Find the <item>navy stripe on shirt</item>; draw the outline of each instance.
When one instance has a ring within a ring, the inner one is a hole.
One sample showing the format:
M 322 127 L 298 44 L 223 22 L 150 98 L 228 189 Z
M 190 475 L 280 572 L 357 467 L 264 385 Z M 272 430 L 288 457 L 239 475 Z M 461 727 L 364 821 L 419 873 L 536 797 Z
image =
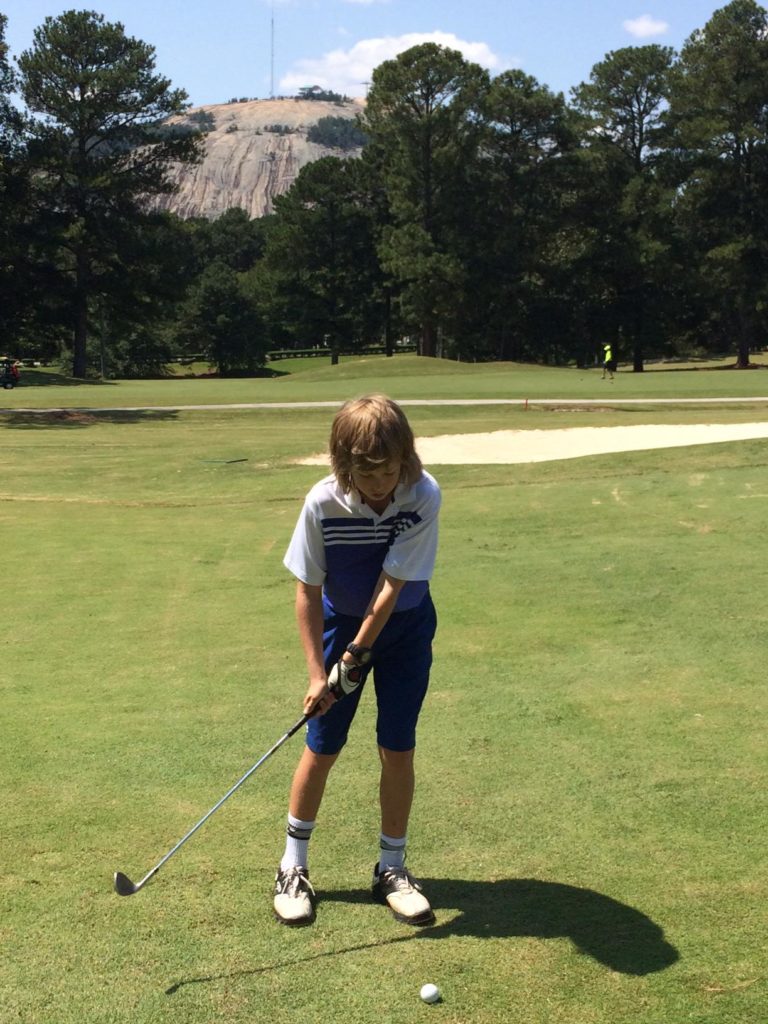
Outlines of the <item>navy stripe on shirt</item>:
M 423 520 L 417 513 L 412 511 L 400 511 L 377 523 L 373 519 L 346 517 L 324 517 L 321 522 L 327 565 L 326 592 L 332 606 L 345 614 L 347 605 L 365 605 L 370 597 L 381 573 L 386 554 L 398 536 Z M 411 607 L 419 603 L 427 589 L 426 581 L 406 582 L 398 601 L 398 608 Z
M 389 547 L 401 533 L 422 521 L 420 516 L 415 512 L 399 511 L 394 515 L 377 523 L 373 519 L 344 517 L 323 518 L 321 522 L 324 544 L 328 546 L 337 543 L 372 543 L 376 544 L 385 543 Z

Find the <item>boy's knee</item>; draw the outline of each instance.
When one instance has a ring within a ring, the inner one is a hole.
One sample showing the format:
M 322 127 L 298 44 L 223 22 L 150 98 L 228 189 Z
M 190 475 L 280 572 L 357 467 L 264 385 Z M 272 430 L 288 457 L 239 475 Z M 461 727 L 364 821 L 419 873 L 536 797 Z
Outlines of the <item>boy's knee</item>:
M 339 758 L 339 753 L 328 754 L 318 753 L 313 750 L 308 746 L 305 746 L 302 756 L 302 765 L 304 769 L 314 774 L 323 774 L 327 775 L 335 762 Z
M 413 763 L 415 750 L 414 748 L 404 751 L 395 751 L 379 745 L 379 754 L 382 766 L 396 770 L 400 768 L 407 768 Z

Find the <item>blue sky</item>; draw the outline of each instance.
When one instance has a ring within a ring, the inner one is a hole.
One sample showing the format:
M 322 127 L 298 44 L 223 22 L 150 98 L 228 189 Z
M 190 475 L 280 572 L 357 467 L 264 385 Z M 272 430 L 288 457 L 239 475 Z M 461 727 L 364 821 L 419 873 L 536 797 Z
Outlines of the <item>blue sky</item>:
M 373 67 L 413 44 L 431 39 L 458 50 L 495 74 L 517 66 L 555 91 L 565 91 L 588 79 L 591 68 L 609 52 L 626 46 L 658 43 L 679 49 L 691 32 L 704 26 L 716 9 L 726 5 L 708 0 L 600 0 L 578 3 L 561 0 L 464 0 L 246 0 L 110 0 L 54 3 L 49 0 L 0 0 L 0 11 L 8 17 L 6 40 L 15 56 L 31 45 L 34 28 L 69 7 L 95 9 L 110 21 L 120 21 L 128 33 L 155 46 L 158 71 L 186 90 L 193 105 L 224 102 L 234 97 L 269 97 L 273 80 L 275 94 L 293 95 L 300 86 L 317 84 L 353 96 L 363 96 Z M 274 80 L 272 74 L 270 20 L 274 11 Z

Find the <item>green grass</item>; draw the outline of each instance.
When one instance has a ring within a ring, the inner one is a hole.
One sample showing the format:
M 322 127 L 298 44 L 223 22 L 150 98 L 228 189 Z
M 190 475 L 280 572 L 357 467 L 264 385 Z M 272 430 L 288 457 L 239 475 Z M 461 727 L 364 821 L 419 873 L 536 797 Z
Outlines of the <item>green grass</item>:
M 622 399 L 644 399 L 750 397 L 768 397 L 768 375 L 761 370 L 738 372 L 715 365 L 697 369 L 668 367 L 641 374 L 621 371 L 613 382 L 600 380 L 600 370 L 584 370 L 506 363 L 470 364 L 441 360 L 426 360 L 406 353 L 390 359 L 383 357 L 346 357 L 335 367 L 326 359 L 285 360 L 272 366 L 282 377 L 242 379 L 179 379 L 93 382 L 85 385 L 51 369 L 23 370 L 23 386 L 3 393 L 1 407 L 7 409 L 72 407 L 90 408 L 309 401 L 338 401 L 357 394 L 386 389 L 397 399 L 511 398 L 516 399 L 605 399 L 606 404 L 620 405 Z
M 20 413 L 0 417 L 5 455 L 0 507 L 6 558 L 1 611 L 6 625 L 0 681 L 3 712 L 0 1018 L 26 1024 L 190 1024 L 321 1019 L 410 1024 L 434 1018 L 449 1024 L 679 1024 L 738 1024 L 765 1017 L 766 831 L 765 559 L 766 445 L 758 441 L 515 466 L 434 467 L 445 492 L 439 571 L 433 587 L 440 616 L 433 681 L 420 730 L 417 793 L 409 857 L 437 908 L 437 927 L 413 934 L 365 898 L 378 829 L 371 701 L 364 702 L 347 750 L 332 776 L 312 851 L 312 872 L 322 898 L 315 927 L 291 932 L 271 920 L 269 890 L 282 842 L 287 787 L 301 740 L 280 751 L 175 857 L 145 891 L 127 901 L 110 891 L 115 868 L 140 878 L 298 716 L 305 677 L 292 614 L 293 586 L 280 562 L 302 498 L 318 472 L 290 461 L 324 446 L 332 409 L 31 416 Z M 558 411 L 460 407 L 411 409 L 416 433 L 639 422 L 697 422 L 713 416 L 702 409 Z M 442 986 L 444 1003 L 426 1008 L 417 992 L 428 979 Z M 718 422 L 765 417 L 764 409 L 717 409 Z

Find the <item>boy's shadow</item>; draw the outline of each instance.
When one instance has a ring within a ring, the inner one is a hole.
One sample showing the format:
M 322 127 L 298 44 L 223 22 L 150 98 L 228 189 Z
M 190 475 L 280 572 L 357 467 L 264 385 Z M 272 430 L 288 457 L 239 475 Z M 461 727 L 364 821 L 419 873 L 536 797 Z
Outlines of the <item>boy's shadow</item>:
M 500 938 L 508 937 L 569 938 L 579 952 L 620 973 L 639 976 L 666 969 L 679 959 L 679 953 L 665 938 L 661 927 L 638 910 L 592 890 L 532 879 L 502 879 L 495 881 L 436 879 L 421 879 L 437 917 L 437 925 L 416 932 L 421 939 L 439 939 L 451 935 Z M 371 895 L 360 890 L 342 891 L 323 892 L 322 901 L 368 902 Z M 457 915 L 441 923 L 451 909 L 459 910 Z
M 179 979 L 164 991 L 170 997 L 183 987 L 260 974 L 284 968 L 294 969 L 302 963 L 397 943 L 412 941 L 426 941 L 464 935 L 485 938 L 533 937 L 544 938 L 569 937 L 579 952 L 619 973 L 640 976 L 666 969 L 680 958 L 677 949 L 665 940 L 662 928 L 638 910 L 591 890 L 532 879 L 504 879 L 495 881 L 423 879 L 424 888 L 436 912 L 437 925 L 419 929 L 399 926 L 393 938 L 361 943 L 329 951 L 311 952 L 299 959 L 220 974 Z M 372 897 L 367 889 L 324 891 L 318 902 L 370 903 Z

